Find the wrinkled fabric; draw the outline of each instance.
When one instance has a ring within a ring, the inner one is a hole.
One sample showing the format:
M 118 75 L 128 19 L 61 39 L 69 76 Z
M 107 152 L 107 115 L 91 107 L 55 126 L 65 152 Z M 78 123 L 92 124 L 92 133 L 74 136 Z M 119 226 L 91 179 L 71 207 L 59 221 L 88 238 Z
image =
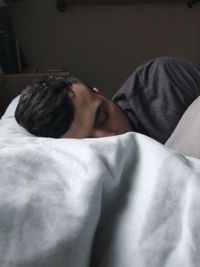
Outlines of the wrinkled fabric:
M 178 58 L 168 57 L 162 57 L 160 58 L 156 58 L 142 64 L 135 70 L 116 93 L 112 99 L 128 117 L 132 125 L 133 130 L 144 134 L 164 144 L 170 136 L 185 111 L 189 106 L 200 94 L 200 67 L 190 62 Z
M 200 237 L 199 233 L 200 223 L 200 161 L 193 158 L 188 158 L 169 149 L 152 139 L 137 133 L 128 133 L 118 136 L 86 140 L 27 137 L 20 137 L 14 138 L 1 136 L 0 143 L 0 266 L 5 267 L 84 267 L 88 266 L 97 267 L 113 266 L 118 267 L 168 267 L 177 266 L 198 267 L 200 260 Z

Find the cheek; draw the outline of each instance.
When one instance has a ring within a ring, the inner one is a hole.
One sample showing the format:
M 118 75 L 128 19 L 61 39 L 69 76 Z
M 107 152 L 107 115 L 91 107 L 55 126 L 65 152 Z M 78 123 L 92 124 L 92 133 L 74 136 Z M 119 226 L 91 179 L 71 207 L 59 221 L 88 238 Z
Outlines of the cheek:
M 105 128 L 109 130 L 110 131 L 114 131 L 119 134 L 122 133 L 129 131 L 130 131 L 130 127 L 129 122 L 125 115 L 124 114 L 112 101 L 109 100 L 108 99 L 106 104 L 107 106 L 108 115 L 109 113 L 108 119 L 106 123 Z
M 112 128 L 118 131 L 118 133 L 123 133 L 129 131 L 131 131 L 131 128 L 128 120 L 124 113 L 115 105 L 114 105 L 112 109 L 112 113 L 111 117 L 112 123 L 111 121 Z
M 110 108 L 110 118 L 109 116 L 110 125 L 114 126 L 112 127 L 117 127 L 117 128 L 121 126 L 124 122 L 124 117 L 122 112 L 113 104 L 112 104 Z
M 124 117 L 124 115 L 120 109 L 115 105 L 113 103 L 112 108 L 112 117 L 117 121 L 115 122 L 119 121 L 117 122 L 122 121 L 123 121 Z

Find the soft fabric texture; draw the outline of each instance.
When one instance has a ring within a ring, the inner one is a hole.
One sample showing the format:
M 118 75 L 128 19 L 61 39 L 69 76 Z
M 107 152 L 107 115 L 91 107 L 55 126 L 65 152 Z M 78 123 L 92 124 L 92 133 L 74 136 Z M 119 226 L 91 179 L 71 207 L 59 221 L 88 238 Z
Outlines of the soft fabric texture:
M 19 137 L 32 136 L 34 136 L 30 133 L 24 128 L 19 125 L 15 119 L 14 115 L 17 105 L 19 101 L 20 95 L 19 95 L 11 101 L 4 114 L 0 120 L 0 136 L 5 136 L 3 137 L 10 136 L 10 135 L 15 138 Z
M 164 144 L 170 136 L 177 125 L 182 115 L 189 106 L 200 94 L 200 67 L 197 65 L 181 59 L 170 57 L 162 57 L 153 59 L 139 66 L 116 93 L 112 99 L 128 116 L 131 122 L 134 131 L 142 133 Z
M 199 253 L 200 245 L 199 229 L 200 225 L 200 160 L 186 158 L 166 148 L 162 145 L 143 135 L 128 133 L 120 136 L 86 140 L 54 139 L 30 137 L 8 138 L 0 138 L 0 260 L 0 266 L 5 267 L 63 267 L 88 267 L 91 259 L 91 267 L 135 267 L 158 267 L 163 266 L 170 267 L 174 266 L 199 267 L 200 257 Z
M 178 267 L 198 267 L 200 260 L 200 237 L 199 233 L 200 225 L 200 160 L 192 158 L 188 158 L 143 135 L 136 133 L 129 133 L 117 136 L 104 138 L 75 140 L 71 139 L 40 138 L 31 136 L 15 123 L 12 113 L 8 112 L 0 126 L 0 266 L 5 267 L 111 267 Z
M 183 115 L 177 126 L 168 140 L 167 139 L 166 146 L 167 146 L 176 150 L 186 155 L 194 157 L 200 158 L 200 97 L 198 97 L 189 107 Z

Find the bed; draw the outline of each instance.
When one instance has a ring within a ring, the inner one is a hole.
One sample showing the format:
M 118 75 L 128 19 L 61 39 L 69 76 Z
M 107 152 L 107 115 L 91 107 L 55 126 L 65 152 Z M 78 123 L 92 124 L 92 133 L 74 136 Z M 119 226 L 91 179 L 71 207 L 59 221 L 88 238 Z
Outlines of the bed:
M 200 163 L 199 159 L 181 154 L 174 148 L 170 148 L 144 135 L 132 132 L 117 136 L 94 139 L 59 139 L 35 137 L 17 124 L 14 118 L 14 112 L 19 99 L 19 95 L 11 103 L 0 121 L 0 261 L 1 267 L 89 267 L 151 267 L 170 267 L 174 266 L 197 267 L 200 261 L 200 237 L 199 233 L 200 223 Z

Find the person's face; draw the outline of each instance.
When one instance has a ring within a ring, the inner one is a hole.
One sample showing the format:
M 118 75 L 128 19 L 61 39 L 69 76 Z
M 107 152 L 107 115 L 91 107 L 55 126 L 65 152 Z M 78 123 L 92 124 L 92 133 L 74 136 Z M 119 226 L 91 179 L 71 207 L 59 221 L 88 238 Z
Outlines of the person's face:
M 88 89 L 85 85 L 81 84 L 74 84 L 71 88 L 73 92 L 72 100 L 74 104 L 75 110 L 75 114 L 74 119 L 70 127 L 66 133 L 61 136 L 61 138 L 96 138 L 101 137 L 112 136 L 132 131 L 128 120 L 124 114 L 113 102 L 102 95 L 99 92 L 95 87 L 93 90 Z

